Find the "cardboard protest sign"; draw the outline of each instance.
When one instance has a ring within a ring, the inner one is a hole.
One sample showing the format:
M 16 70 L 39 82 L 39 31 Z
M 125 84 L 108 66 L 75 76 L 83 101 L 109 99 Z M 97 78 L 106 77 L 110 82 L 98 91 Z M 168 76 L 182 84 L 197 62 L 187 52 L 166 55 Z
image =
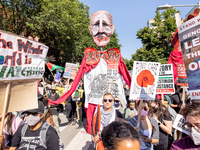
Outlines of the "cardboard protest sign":
M 58 83 L 60 81 L 61 73 L 60 72 L 56 72 L 56 75 L 54 80 Z
M 44 87 L 38 87 L 38 89 L 43 96 L 44 93 Z
M 186 131 L 184 127 L 185 119 L 182 115 L 178 114 L 177 115 L 175 119 L 173 124 L 173 128 L 178 130 L 186 134 L 188 134 L 188 133 L 187 129 Z
M 160 63 L 154 62 L 148 62 L 138 61 L 134 61 L 133 72 L 132 76 L 132 80 L 130 94 L 130 99 L 150 100 L 154 100 L 155 98 L 155 96 L 157 84 L 159 73 Z
M 64 94 L 65 88 L 60 87 L 56 87 L 57 91 L 56 89 L 56 92 L 60 97 Z
M 33 80 L 34 81 L 30 81 L 24 80 L 26 81 L 21 80 L 20 82 L 14 80 L 10 86 L 10 90 L 8 100 L 7 111 L 5 112 L 10 112 L 24 110 L 33 109 L 38 107 L 37 92 L 37 81 Z M 2 113 L 4 100 L 5 96 L 6 87 L 7 83 L 1 82 L 0 87 L 0 113 Z
M 191 99 L 200 99 L 200 74 L 200 39 L 199 41 L 200 33 L 200 17 L 199 15 L 187 21 L 178 27 L 178 30 L 181 47 L 182 53 L 186 71 L 188 84 L 190 92 Z
M 156 91 L 156 94 L 168 94 L 175 93 L 174 85 L 173 74 L 173 68 L 172 64 L 164 64 L 160 66 L 159 76 L 158 79 L 158 83 Z
M 63 77 L 73 79 L 75 78 L 76 74 L 77 65 L 73 63 L 70 63 L 66 62 L 65 66 L 65 70 L 63 76 Z
M 45 70 L 45 62 L 46 54 L 47 56 L 48 47 L 41 43 L 24 38 L 17 35 L 16 35 L 0 30 L 0 81 L 16 80 L 29 79 L 41 79 Z
M 186 70 L 185 69 L 185 65 L 183 64 L 178 64 L 177 67 L 177 81 L 176 85 L 179 86 L 188 86 L 187 79 Z

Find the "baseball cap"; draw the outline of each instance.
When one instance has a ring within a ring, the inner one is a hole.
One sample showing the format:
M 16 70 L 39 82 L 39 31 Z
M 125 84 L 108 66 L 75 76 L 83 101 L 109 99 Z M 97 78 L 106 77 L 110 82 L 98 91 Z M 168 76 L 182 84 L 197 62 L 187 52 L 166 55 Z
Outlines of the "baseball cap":
M 40 111 L 44 111 L 44 104 L 40 101 L 38 101 L 38 108 L 36 109 L 27 110 L 22 113 L 22 115 L 28 112 L 31 113 L 35 113 Z

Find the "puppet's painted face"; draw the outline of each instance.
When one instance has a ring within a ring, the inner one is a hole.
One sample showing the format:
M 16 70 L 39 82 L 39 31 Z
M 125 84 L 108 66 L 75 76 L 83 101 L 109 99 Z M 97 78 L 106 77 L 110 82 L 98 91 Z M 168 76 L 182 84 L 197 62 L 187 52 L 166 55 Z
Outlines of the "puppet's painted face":
M 99 47 L 103 47 L 107 45 L 109 43 L 111 35 L 113 34 L 114 30 L 114 25 L 112 25 L 112 16 L 107 12 L 103 11 L 100 11 L 96 12 L 91 16 L 89 30 L 90 30 L 90 34 L 92 35 L 94 43 Z

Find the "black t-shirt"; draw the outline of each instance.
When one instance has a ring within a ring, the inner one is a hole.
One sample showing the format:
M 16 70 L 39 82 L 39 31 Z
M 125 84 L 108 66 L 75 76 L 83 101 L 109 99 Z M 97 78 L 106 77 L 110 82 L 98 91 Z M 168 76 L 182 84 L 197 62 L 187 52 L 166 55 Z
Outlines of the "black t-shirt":
M 176 93 L 174 94 L 170 97 L 171 99 L 171 104 L 178 105 L 182 104 L 181 103 L 181 98 L 179 94 L 180 93 Z M 173 109 L 177 112 L 175 113 L 179 113 L 180 108 L 178 107 L 174 108 Z
M 168 150 L 166 149 L 168 145 L 168 134 L 159 127 L 159 145 L 155 146 L 154 147 L 155 150 L 161 150 L 162 147 L 162 150 Z M 160 117 L 159 121 L 163 124 L 164 124 L 163 120 L 168 121 L 172 121 L 172 119 L 164 115 L 163 117 Z
M 55 129 L 51 126 L 50 126 L 47 131 L 46 136 L 46 142 L 47 150 L 59 150 L 59 138 L 57 133 Z M 18 128 L 18 129 L 15 133 L 13 137 L 11 147 L 18 147 L 18 150 L 27 150 L 28 145 L 29 145 L 28 141 L 25 140 L 21 141 L 21 132 L 23 125 Z M 32 140 L 29 147 L 29 150 L 46 150 L 42 145 L 39 139 L 34 139 L 36 140 Z M 40 131 L 42 126 L 40 128 L 35 131 L 31 131 L 30 128 L 31 127 L 28 127 L 25 133 L 24 137 L 38 137 L 40 135 Z
M 176 105 L 180 105 L 178 107 L 174 108 L 173 109 L 177 112 L 175 113 L 179 113 L 182 103 L 182 96 L 183 94 L 176 93 L 174 94 L 170 97 L 171 99 L 171 103 Z M 185 100 L 186 104 L 188 100 L 188 97 L 189 96 L 185 95 Z

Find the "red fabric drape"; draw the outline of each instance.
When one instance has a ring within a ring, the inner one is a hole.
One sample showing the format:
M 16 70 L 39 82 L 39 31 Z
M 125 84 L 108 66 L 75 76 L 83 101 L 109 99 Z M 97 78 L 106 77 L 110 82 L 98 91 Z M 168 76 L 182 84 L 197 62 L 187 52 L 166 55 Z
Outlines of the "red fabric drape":
M 124 80 L 129 87 L 130 89 L 131 85 L 131 77 L 125 64 L 122 57 L 121 56 L 120 54 L 120 60 L 118 68 L 118 73 L 121 74 Z
M 98 63 L 93 65 L 87 65 L 86 62 L 85 57 L 83 57 L 81 65 L 78 71 L 71 87 L 70 90 L 58 99 L 56 100 L 58 101 L 53 101 L 49 99 L 48 99 L 50 104 L 52 105 L 56 105 L 61 103 L 65 101 L 67 98 L 71 96 L 76 89 L 78 85 L 78 84 L 82 77 L 84 73 L 86 73 L 90 71 L 92 71 L 90 70 L 98 65 Z
M 173 66 L 174 79 L 174 83 L 176 83 L 177 79 L 177 65 L 180 64 L 184 64 L 183 60 L 182 53 L 181 51 L 176 51 L 172 50 L 168 60 L 168 64 L 172 64 Z

